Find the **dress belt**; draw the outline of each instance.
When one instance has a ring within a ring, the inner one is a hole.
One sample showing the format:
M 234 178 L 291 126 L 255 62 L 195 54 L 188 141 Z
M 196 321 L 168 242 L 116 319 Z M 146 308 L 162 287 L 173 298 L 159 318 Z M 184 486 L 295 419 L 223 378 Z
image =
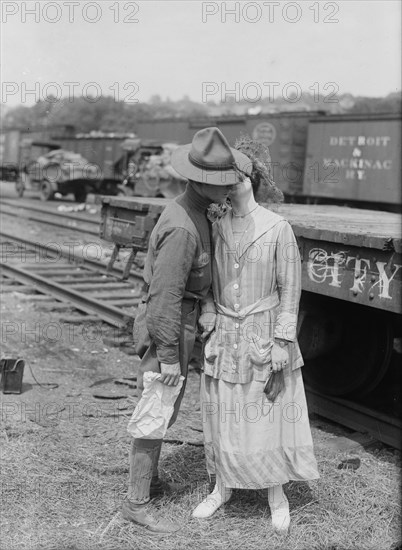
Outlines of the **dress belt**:
M 249 315 L 266 311 L 278 306 L 280 302 L 278 293 L 277 291 L 272 294 L 266 297 L 260 299 L 254 303 L 241 309 L 237 311 L 222 305 L 216 302 L 216 308 L 217 312 L 223 315 L 231 317 L 242 320 Z

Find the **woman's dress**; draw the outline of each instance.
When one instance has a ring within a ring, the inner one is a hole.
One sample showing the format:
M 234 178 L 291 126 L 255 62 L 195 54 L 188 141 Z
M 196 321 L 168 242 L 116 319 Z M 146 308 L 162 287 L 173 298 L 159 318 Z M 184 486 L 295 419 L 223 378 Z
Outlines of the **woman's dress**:
M 298 247 L 289 223 L 274 213 L 260 206 L 247 217 L 242 233 L 233 233 L 231 211 L 213 225 L 214 256 L 213 263 L 213 287 L 217 318 L 215 329 L 206 344 L 201 387 L 201 406 L 207 467 L 209 474 L 218 474 L 227 488 L 260 489 L 292 480 L 311 480 L 319 477 L 314 453 L 301 370 L 303 362 L 297 340 L 297 318 L 301 287 L 301 267 Z M 284 370 L 285 389 L 272 404 L 263 391 L 270 374 L 270 351 L 274 337 L 288 340 L 289 364 Z

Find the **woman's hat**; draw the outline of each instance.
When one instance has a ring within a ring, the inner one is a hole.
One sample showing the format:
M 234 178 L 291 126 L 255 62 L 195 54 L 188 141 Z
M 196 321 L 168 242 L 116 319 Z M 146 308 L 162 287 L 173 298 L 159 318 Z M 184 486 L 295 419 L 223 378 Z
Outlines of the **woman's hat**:
M 178 173 L 190 180 L 202 183 L 214 185 L 233 185 L 240 182 L 251 174 L 252 168 L 252 164 L 249 158 L 239 151 L 230 147 L 225 137 L 219 129 L 215 127 L 210 127 L 201 130 L 196 133 L 193 138 L 192 143 L 181 146 L 173 152 L 171 159 L 171 164 Z
M 284 196 L 282 192 L 276 185 L 273 179 L 273 173 L 271 156 L 268 146 L 262 143 L 252 139 L 247 134 L 243 134 L 235 143 L 235 148 L 247 156 L 250 160 L 252 173 L 250 178 L 253 184 L 253 190 L 255 197 L 258 202 L 263 202 L 276 203 L 283 202 Z

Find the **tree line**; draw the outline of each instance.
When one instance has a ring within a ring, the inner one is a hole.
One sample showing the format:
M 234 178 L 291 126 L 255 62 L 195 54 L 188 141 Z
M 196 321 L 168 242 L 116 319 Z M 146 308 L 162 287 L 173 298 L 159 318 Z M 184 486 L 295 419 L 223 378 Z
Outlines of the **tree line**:
M 174 117 L 194 117 L 223 116 L 251 112 L 257 107 L 263 113 L 285 110 L 323 110 L 332 113 L 401 113 L 401 92 L 395 92 L 383 97 L 376 98 L 347 96 L 347 101 L 343 101 L 343 96 L 339 96 L 338 100 L 330 104 L 325 102 L 325 98 L 317 98 L 308 93 L 303 93 L 300 103 L 284 104 L 284 100 L 272 102 L 264 98 L 257 104 L 244 101 L 236 102 L 229 100 L 223 103 L 198 103 L 185 96 L 180 100 L 163 99 L 158 95 L 153 96 L 149 102 L 128 103 L 116 100 L 110 96 L 103 96 L 91 102 L 88 97 L 56 100 L 50 97 L 45 100 L 40 100 L 32 106 L 21 105 L 11 108 L 5 108 L 3 112 L 3 127 L 33 128 L 57 125 L 73 125 L 76 131 L 86 133 L 91 131 L 131 133 L 138 120 Z

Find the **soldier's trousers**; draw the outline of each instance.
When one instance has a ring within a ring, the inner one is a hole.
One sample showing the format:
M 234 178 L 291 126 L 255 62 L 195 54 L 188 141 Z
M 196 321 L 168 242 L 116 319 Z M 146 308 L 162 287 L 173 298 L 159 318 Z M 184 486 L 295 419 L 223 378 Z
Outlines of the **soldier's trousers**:
M 148 502 L 151 479 L 157 476 L 157 466 L 159 458 L 162 440 L 134 439 L 130 451 L 130 473 L 128 497 L 132 502 L 140 504 Z M 179 348 L 179 354 L 181 369 L 181 373 L 184 377 L 183 385 L 175 403 L 172 417 L 169 423 L 169 427 L 176 421 L 185 389 L 188 371 L 188 365 L 194 348 L 197 324 L 200 308 L 198 300 L 183 300 L 182 307 L 182 318 Z M 143 387 L 143 374 L 147 371 L 160 372 L 160 366 L 157 358 L 155 345 L 151 340 L 151 344 L 142 358 L 137 377 L 137 388 L 142 391 Z

